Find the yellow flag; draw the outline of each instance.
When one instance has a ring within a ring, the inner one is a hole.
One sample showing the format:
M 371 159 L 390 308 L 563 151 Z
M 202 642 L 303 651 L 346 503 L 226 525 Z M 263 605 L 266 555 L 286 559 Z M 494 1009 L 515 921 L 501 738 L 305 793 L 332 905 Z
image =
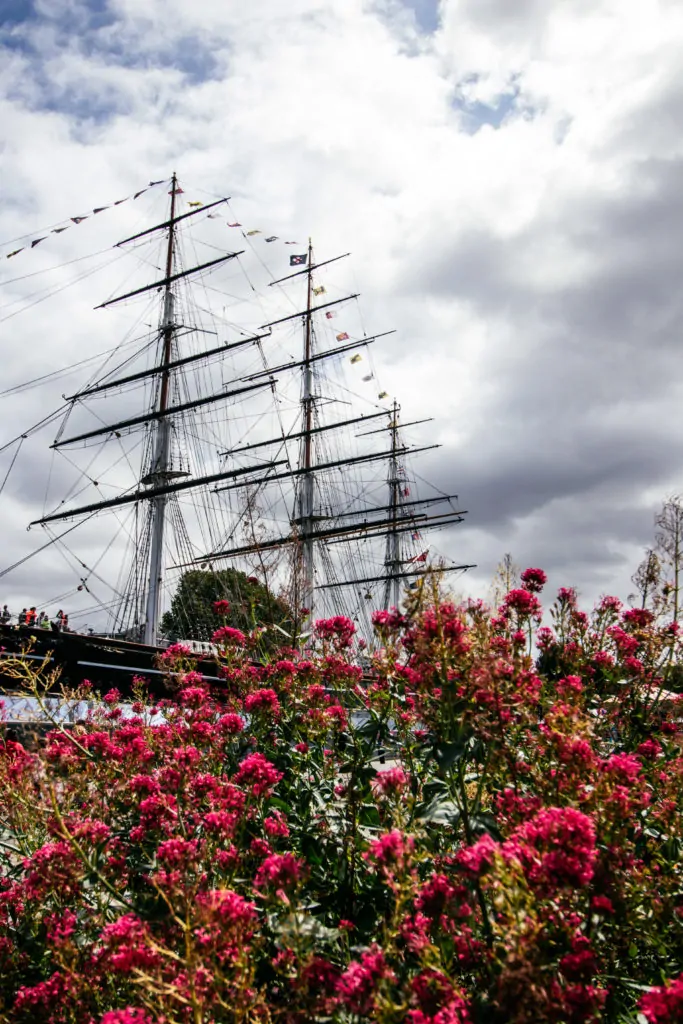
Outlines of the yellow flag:
M 247 237 L 248 236 L 253 236 L 262 232 L 258 229 L 253 229 L 246 232 Z
M 313 290 L 313 295 L 317 296 L 326 292 L 325 286 L 320 285 L 322 286 L 315 287 Z
M 188 201 L 188 206 L 193 207 L 200 207 L 204 205 L 203 202 L 199 201 Z
M 383 391 L 379 393 L 378 397 L 380 400 L 384 399 L 388 397 L 388 393 L 385 391 Z
M 362 360 L 362 356 L 359 354 L 355 354 L 357 355 L 352 356 L 350 360 L 351 363 L 353 364 L 357 363 Z

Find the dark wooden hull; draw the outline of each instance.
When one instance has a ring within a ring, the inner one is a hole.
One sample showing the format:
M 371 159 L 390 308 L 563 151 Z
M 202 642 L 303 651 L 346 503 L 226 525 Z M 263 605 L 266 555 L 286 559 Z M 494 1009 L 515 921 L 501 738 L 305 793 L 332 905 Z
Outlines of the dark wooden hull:
M 147 678 L 149 692 L 157 696 L 171 696 L 175 687 L 158 665 L 157 660 L 163 649 L 125 640 L 92 635 L 0 625 L 0 692 L 17 692 L 17 684 L 3 672 L 3 662 L 12 655 L 20 655 L 37 666 L 47 656 L 50 660 L 50 667 L 60 669 L 58 686 L 64 683 L 73 688 L 88 679 L 96 693 L 103 693 L 115 686 L 123 696 L 131 695 L 134 675 Z M 198 669 L 210 683 L 219 682 L 215 661 L 198 657 Z

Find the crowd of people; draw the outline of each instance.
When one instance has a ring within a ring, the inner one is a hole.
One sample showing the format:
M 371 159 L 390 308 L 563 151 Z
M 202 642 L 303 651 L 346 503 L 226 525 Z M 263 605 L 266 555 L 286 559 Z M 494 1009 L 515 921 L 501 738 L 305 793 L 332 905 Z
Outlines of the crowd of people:
M 29 609 L 25 608 L 15 617 L 17 622 L 13 623 L 14 616 L 5 603 L 0 614 L 0 623 L 7 626 L 13 624 L 18 627 L 27 627 L 35 629 L 44 629 L 58 632 L 69 631 L 68 616 L 60 608 L 54 619 L 50 619 L 46 611 L 38 612 L 35 606 L 31 606 Z

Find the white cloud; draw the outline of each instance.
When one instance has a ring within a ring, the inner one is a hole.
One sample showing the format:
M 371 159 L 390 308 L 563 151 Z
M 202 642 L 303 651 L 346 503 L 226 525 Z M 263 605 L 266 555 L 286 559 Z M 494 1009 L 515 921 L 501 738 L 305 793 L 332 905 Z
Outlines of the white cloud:
M 577 583 L 591 598 L 604 589 L 627 591 L 631 552 L 648 541 L 655 495 L 675 488 L 683 454 L 674 429 L 679 404 L 677 343 L 683 311 L 676 284 L 681 278 L 679 186 L 682 142 L 676 129 L 683 105 L 678 69 L 683 13 L 674 2 L 546 4 L 536 0 L 442 0 L 440 29 L 422 36 L 411 13 L 396 4 L 303 0 L 259 3 L 116 0 L 97 24 L 84 6 L 43 2 L 38 22 L 21 24 L 5 35 L 8 58 L 0 75 L 0 108 L 7 144 L 1 155 L 5 202 L 0 218 L 0 235 L 4 240 L 129 192 L 175 168 L 199 196 L 230 193 L 241 218 L 314 239 L 321 256 L 352 249 L 353 265 L 336 279 L 362 292 L 366 322 L 379 330 L 396 325 L 400 334 L 377 344 L 373 358 L 383 382 L 400 397 L 406 418 L 437 417 L 415 439 L 445 441 L 429 465 L 443 487 L 459 492 L 471 520 L 438 542 L 449 556 L 481 564 L 470 585 L 483 589 L 504 550 L 526 563 L 551 562 L 556 583 Z M 123 315 L 90 312 L 92 294 L 109 294 L 124 278 L 117 265 L 44 305 L 5 322 L 3 368 L 9 385 L 86 351 L 113 344 Z M 121 207 L 116 218 L 92 220 L 0 268 L 0 281 L 107 246 L 164 206 L 162 195 Z M 10 436 L 21 413 L 39 418 L 43 405 L 33 393 L 0 409 L 4 437 Z M 15 495 L 6 507 L 5 523 L 15 531 L 34 511 Z M 484 105 L 504 111 L 499 126 L 474 124 Z M 31 281 L 1 287 L 0 306 L 31 289 Z M 69 268 L 53 278 L 64 284 Z

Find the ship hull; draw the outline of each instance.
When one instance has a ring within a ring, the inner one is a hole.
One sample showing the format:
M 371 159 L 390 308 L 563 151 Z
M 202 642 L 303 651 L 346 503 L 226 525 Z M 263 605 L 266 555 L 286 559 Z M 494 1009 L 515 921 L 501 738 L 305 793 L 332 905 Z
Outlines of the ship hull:
M 174 693 L 173 679 L 158 667 L 158 659 L 164 649 L 122 639 L 74 633 L 0 625 L 0 692 L 16 693 L 19 687 L 3 668 L 8 659 L 18 656 L 37 668 L 47 657 L 48 663 L 46 671 L 57 669 L 58 673 L 52 688 L 56 691 L 63 685 L 73 688 L 89 680 L 95 693 L 104 693 L 114 687 L 125 697 L 131 697 L 133 690 L 133 676 L 143 676 L 147 681 L 147 688 L 151 695 L 169 697 Z M 216 663 L 208 658 L 198 658 L 198 669 L 209 683 L 219 682 Z

